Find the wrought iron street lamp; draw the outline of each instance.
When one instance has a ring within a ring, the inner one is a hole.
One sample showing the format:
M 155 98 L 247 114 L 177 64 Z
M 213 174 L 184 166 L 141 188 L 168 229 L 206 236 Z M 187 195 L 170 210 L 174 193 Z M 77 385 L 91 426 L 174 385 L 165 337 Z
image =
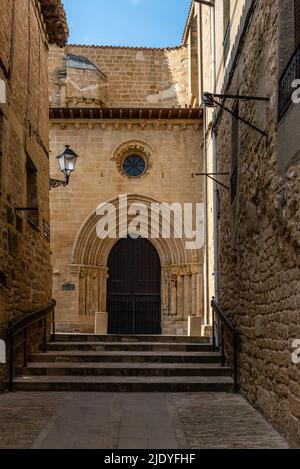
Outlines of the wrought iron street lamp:
M 66 145 L 65 149 L 63 153 L 57 156 L 58 163 L 61 171 L 64 175 L 64 180 L 50 179 L 49 182 L 50 189 L 59 187 L 60 186 L 67 186 L 69 183 L 70 175 L 75 169 L 78 156 L 70 147 L 69 145 Z

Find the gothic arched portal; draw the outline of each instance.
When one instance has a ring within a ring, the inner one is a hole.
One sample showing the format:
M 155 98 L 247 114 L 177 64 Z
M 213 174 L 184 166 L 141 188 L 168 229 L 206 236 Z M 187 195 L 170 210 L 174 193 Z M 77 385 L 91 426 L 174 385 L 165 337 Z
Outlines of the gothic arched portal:
M 176 238 L 172 235 L 167 240 L 160 236 L 152 238 L 148 241 L 158 253 L 161 267 L 161 300 L 160 305 L 161 315 L 161 331 L 168 334 L 185 333 L 187 329 L 187 322 L 188 316 L 203 316 L 203 279 L 202 250 L 186 250 L 185 238 Z M 104 239 L 97 237 L 97 225 L 99 218 L 95 210 L 85 221 L 78 233 L 73 248 L 70 269 L 72 279 L 76 285 L 78 308 L 78 323 L 87 329 L 93 330 L 95 312 L 107 312 L 107 297 L 109 256 L 114 246 L 119 242 L 119 238 L 109 236 Z M 128 205 L 141 203 L 150 208 L 151 204 L 160 202 L 142 195 L 132 194 L 127 196 Z M 130 222 L 130 216 L 126 222 L 122 221 L 118 222 L 118 227 L 123 229 L 128 227 L 123 225 Z M 118 211 L 119 198 L 109 201 Z

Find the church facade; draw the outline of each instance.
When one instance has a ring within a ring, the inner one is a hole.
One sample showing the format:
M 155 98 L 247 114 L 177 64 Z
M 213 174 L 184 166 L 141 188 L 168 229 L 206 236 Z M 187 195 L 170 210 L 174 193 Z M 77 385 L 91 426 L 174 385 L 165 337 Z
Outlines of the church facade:
M 70 45 L 65 48 L 52 47 L 50 51 L 50 118 L 51 171 L 54 175 L 58 168 L 55 158 L 67 143 L 80 156 L 69 186 L 51 192 L 52 253 L 54 272 L 54 296 L 57 301 L 57 321 L 59 330 L 74 331 L 93 331 L 96 312 L 108 312 L 109 332 L 187 334 L 188 317 L 197 317 L 204 327 L 203 242 L 191 249 L 187 244 L 192 238 L 185 228 L 181 237 L 180 228 L 184 223 L 184 204 L 189 204 L 192 211 L 190 233 L 195 228 L 197 207 L 200 211 L 204 200 L 202 180 L 194 176 L 202 166 L 202 112 L 192 91 L 198 76 L 190 73 L 193 50 L 188 43 L 173 49 L 156 49 Z M 107 227 L 107 237 L 100 237 L 97 229 L 100 219 L 98 210 L 101 204 L 108 204 L 116 214 L 116 227 Z M 128 204 L 128 213 L 122 219 L 119 202 Z M 151 225 L 153 210 L 156 210 L 157 227 L 154 231 Z M 165 232 L 164 223 L 169 217 L 171 230 L 168 236 Z

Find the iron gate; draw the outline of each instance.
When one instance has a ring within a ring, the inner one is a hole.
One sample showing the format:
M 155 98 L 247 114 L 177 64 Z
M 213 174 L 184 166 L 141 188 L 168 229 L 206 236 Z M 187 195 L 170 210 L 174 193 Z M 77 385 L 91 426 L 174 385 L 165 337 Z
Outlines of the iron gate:
M 108 261 L 109 274 L 108 287 L 108 332 L 112 334 L 161 334 L 161 269 L 160 260 L 157 252 L 153 245 L 147 240 L 142 238 L 133 239 L 129 238 L 119 240 L 111 251 Z

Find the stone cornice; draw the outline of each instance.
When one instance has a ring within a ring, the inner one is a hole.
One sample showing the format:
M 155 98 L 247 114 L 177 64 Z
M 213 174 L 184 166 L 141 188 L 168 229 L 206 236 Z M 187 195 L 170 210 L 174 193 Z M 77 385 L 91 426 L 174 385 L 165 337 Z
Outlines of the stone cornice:
M 142 130 L 151 128 L 155 130 L 164 129 L 170 130 L 177 129 L 185 130 L 192 127 L 195 131 L 199 130 L 202 123 L 203 110 L 199 108 L 95 108 L 73 108 L 60 107 L 56 108 L 50 108 L 50 120 L 52 125 L 60 125 L 61 129 L 65 129 L 67 125 L 72 125 L 77 130 L 86 125 L 91 130 L 112 128 L 116 131 L 125 126 L 129 131 L 139 126 Z
M 134 121 L 163 120 L 196 121 L 202 121 L 203 111 L 201 108 L 124 108 L 119 107 L 109 108 L 101 108 L 97 107 L 91 108 L 86 108 L 78 107 L 74 108 L 58 107 L 51 107 L 49 111 L 50 119 L 55 121 L 70 120 L 74 121 L 79 120 L 117 120 Z
M 45 23 L 46 31 L 48 38 L 50 44 L 56 44 L 61 47 L 65 46 L 67 42 L 69 34 L 69 30 L 67 22 L 66 13 L 63 5 L 61 0 L 38 0 L 40 7 L 41 13 L 43 17 Z

